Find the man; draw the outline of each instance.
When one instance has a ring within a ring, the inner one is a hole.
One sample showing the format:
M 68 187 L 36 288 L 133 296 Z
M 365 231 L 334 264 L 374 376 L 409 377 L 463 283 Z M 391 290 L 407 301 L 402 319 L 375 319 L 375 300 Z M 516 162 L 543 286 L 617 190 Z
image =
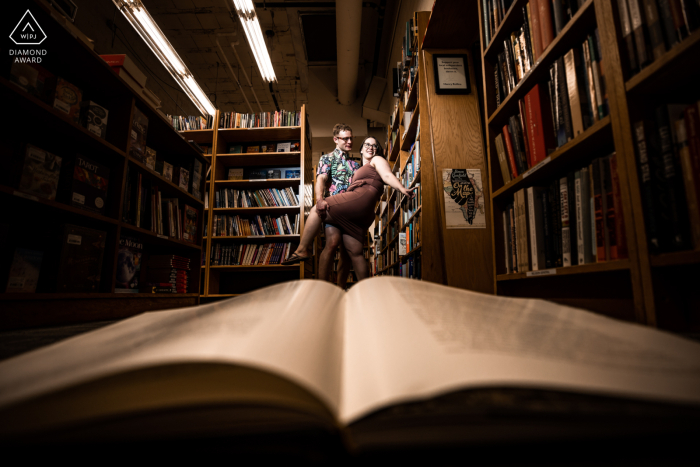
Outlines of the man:
M 319 215 L 323 220 L 328 205 L 324 200 L 326 195 L 332 196 L 345 192 L 349 186 L 351 178 L 355 171 L 360 168 L 360 164 L 350 159 L 349 152 L 352 148 L 353 141 L 352 130 L 347 124 L 336 124 L 333 129 L 333 136 L 336 148 L 332 153 L 324 155 L 320 158 L 317 171 L 317 179 L 315 187 L 316 197 L 316 208 Z M 319 258 L 319 264 L 318 279 L 329 281 L 336 250 L 340 247 L 340 260 L 338 266 L 337 286 L 345 289 L 351 265 L 350 259 L 343 245 L 341 232 L 336 226 L 325 224 L 325 231 L 326 244 Z

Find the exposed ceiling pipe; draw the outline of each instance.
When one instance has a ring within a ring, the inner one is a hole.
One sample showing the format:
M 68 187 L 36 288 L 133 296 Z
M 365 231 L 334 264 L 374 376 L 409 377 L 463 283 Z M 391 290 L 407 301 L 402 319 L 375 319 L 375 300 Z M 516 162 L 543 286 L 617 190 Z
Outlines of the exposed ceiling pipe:
M 255 99 L 262 114 L 263 110 L 254 89 L 248 76 L 243 66 L 241 66 L 241 61 L 238 54 L 235 46 L 233 42 L 231 42 L 230 45 L 233 50 L 235 56 L 237 60 L 239 67 L 243 73 L 246 80 Z
M 338 99 L 341 105 L 351 105 L 354 101 L 356 96 L 357 78 L 359 67 L 360 40 L 362 12 L 362 2 L 355 0 L 336 0 L 336 17 L 337 53 Z
M 238 85 L 242 95 L 250 111 L 250 113 L 254 113 L 253 109 L 244 92 L 242 87 L 235 74 L 217 38 L 216 43 L 221 53 L 223 59 L 227 65 L 232 76 Z

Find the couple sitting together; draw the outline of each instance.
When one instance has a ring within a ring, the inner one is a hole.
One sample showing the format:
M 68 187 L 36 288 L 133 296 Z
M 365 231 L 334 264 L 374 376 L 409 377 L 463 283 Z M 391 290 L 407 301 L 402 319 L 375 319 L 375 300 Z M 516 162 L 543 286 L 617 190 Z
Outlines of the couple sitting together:
M 298 248 L 283 264 L 295 264 L 312 257 L 311 243 L 320 230 L 321 224 L 325 223 L 326 244 L 319 258 L 318 279 L 329 281 L 331 268 L 336 249 L 340 248 L 340 262 L 338 268 L 338 286 L 345 289 L 351 263 L 359 281 L 368 277 L 368 265 L 363 253 L 364 238 L 368 229 L 374 220 L 374 209 L 382 194 L 384 185 L 389 185 L 410 198 L 414 196 L 413 189 L 406 189 L 391 171 L 390 167 L 384 156 L 382 147 L 374 137 L 366 137 L 360 149 L 363 166 L 350 159 L 349 153 L 353 145 L 352 129 L 346 124 L 336 124 L 332 131 L 336 148 L 332 153 L 322 156 L 318 165 L 316 186 L 316 204 L 310 211 Z

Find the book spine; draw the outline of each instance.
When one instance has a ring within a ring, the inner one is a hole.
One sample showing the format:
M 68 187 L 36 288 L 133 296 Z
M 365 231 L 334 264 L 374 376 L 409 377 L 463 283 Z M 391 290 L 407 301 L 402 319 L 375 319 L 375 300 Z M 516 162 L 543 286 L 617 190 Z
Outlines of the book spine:
M 558 85 L 558 90 L 559 98 L 561 101 L 561 113 L 563 117 L 564 126 L 566 138 L 566 142 L 570 141 L 574 136 L 571 113 L 571 108 L 569 100 L 569 94 L 566 79 L 566 69 L 564 63 L 564 58 L 560 57 L 556 62 Z
M 610 260 L 614 260 L 619 259 L 617 243 L 616 214 L 614 204 L 614 197 L 610 166 L 610 156 L 599 159 L 601 173 L 602 177 L 603 203 L 604 207 L 605 225 L 606 257 Z
M 685 118 L 681 118 L 675 122 L 678 145 L 678 151 L 683 175 L 683 179 L 688 210 L 688 216 L 690 223 L 691 247 L 696 248 L 700 245 L 700 207 L 696 196 L 695 187 L 700 182 L 694 176 L 687 135 Z
M 534 47 L 532 41 L 531 25 L 530 18 L 528 13 L 529 9 L 529 5 L 527 5 L 522 7 L 524 22 L 522 30 L 522 37 L 524 41 L 525 45 L 525 51 L 527 55 L 527 67 L 528 71 L 533 67 L 535 62 L 534 55 Z
M 627 0 L 629 9 L 631 25 L 633 30 L 639 66 L 641 69 L 647 65 L 652 61 L 650 51 L 649 38 L 646 21 L 643 10 L 639 3 L 640 0 Z
M 513 53 L 511 50 L 510 41 L 506 39 L 503 41 L 504 47 L 505 59 L 506 67 L 510 89 L 514 89 L 518 82 L 518 77 L 516 73 L 514 60 Z
M 575 49 L 571 49 L 565 54 L 564 59 L 565 71 L 568 94 L 568 98 L 570 106 L 572 125 L 572 136 L 575 137 L 584 131 L 583 120 L 583 116 L 581 110 L 581 104 L 579 96 L 579 86 L 577 81 L 576 70 Z
M 484 50 L 487 48 L 490 42 L 490 35 L 489 18 L 487 0 L 482 0 L 482 18 L 483 30 Z
M 528 130 L 525 118 L 527 114 L 526 113 L 524 100 L 518 100 L 519 112 L 516 119 L 523 149 L 525 158 L 525 167 L 529 168 L 533 166 L 532 160 L 532 156 L 528 134 Z
M 503 220 L 504 236 L 505 258 L 505 266 L 506 274 L 510 274 L 513 272 L 512 265 L 512 261 L 510 237 L 509 233 L 510 231 L 510 220 L 508 211 L 509 207 L 507 205 L 502 214 Z
M 499 161 L 501 172 L 503 179 L 504 185 L 511 182 L 512 178 L 509 168 L 508 163 L 508 157 L 505 150 L 503 140 L 503 134 L 498 134 L 495 139 L 495 144 Z
M 634 37 L 630 19 L 629 11 L 627 5 L 627 0 L 617 0 L 619 14 L 623 39 L 625 43 L 625 47 L 620 49 L 623 53 L 622 61 L 628 63 L 630 74 L 634 74 L 638 72 L 638 68 L 634 41 Z
M 555 180 L 550 184 L 549 191 L 549 196 L 550 210 L 552 222 L 552 230 L 551 228 L 552 237 L 553 267 L 563 267 L 561 223 L 561 211 L 559 187 L 559 180 Z
M 646 20 L 648 27 L 650 43 L 654 59 L 658 59 L 665 53 L 666 49 L 664 37 L 662 29 L 661 22 L 657 7 L 656 0 L 643 0 L 643 7 Z
M 593 171 L 591 175 L 593 186 L 593 197 L 595 217 L 596 258 L 599 263 L 610 259 L 606 254 L 605 215 L 603 190 L 602 181 L 601 167 L 599 163 L 601 159 L 595 159 L 592 164 Z
M 566 177 L 567 183 L 568 204 L 570 235 L 569 241 L 571 253 L 570 257 L 571 261 L 571 265 L 578 265 L 578 251 L 577 232 L 578 214 L 576 210 L 575 174 L 574 172 L 570 172 Z
M 658 10 L 662 25 L 662 29 L 664 34 L 666 46 L 670 49 L 679 39 L 677 34 L 671 7 L 671 0 L 658 0 Z
M 542 191 L 540 200 L 542 208 L 544 251 L 545 268 L 548 269 L 554 267 L 553 237 L 552 233 L 553 223 L 551 212 L 549 197 L 549 191 L 545 187 Z
M 530 0 L 528 8 L 531 13 L 529 16 L 532 32 L 531 36 L 533 45 L 533 52 L 534 60 L 537 61 L 542 54 L 543 50 L 542 43 L 542 36 L 540 23 L 539 2 L 544 0 Z
M 562 0 L 551 0 L 552 4 L 552 9 L 555 31 L 555 36 L 560 34 L 562 30 L 566 24 L 566 19 L 563 2 Z
M 576 240 L 578 256 L 577 257 L 577 264 L 584 264 L 585 262 L 584 256 L 583 217 L 582 189 L 581 170 L 577 170 L 574 176 L 575 182 L 575 207 L 577 223 L 576 224 Z
M 622 202 L 621 189 L 619 179 L 619 175 L 617 167 L 617 156 L 614 152 L 609 158 L 610 172 L 612 185 L 613 199 L 613 206 L 615 218 L 614 223 L 615 235 L 616 239 L 617 257 L 619 259 L 623 259 L 628 257 L 626 233 L 622 208 Z
M 509 124 L 503 126 L 503 138 L 505 142 L 506 147 L 510 164 L 511 172 L 514 178 L 518 177 L 520 172 L 516 163 L 515 155 L 513 145 L 513 140 L 512 135 Z
M 566 267 L 571 265 L 571 252 L 570 237 L 571 239 L 570 226 L 569 205 L 568 194 L 567 177 L 559 178 L 560 215 L 561 213 L 561 229 L 562 251 L 562 265 Z
M 698 116 L 698 104 L 694 104 L 684 109 L 684 116 L 686 133 L 688 144 L 690 167 L 687 177 L 692 177 L 694 187 L 693 189 L 694 195 L 687 195 L 694 200 L 700 208 L 700 120 Z
M 511 231 L 510 233 L 511 243 L 512 262 L 513 272 L 520 272 L 518 253 L 517 243 L 516 226 L 516 212 L 515 201 L 512 206 L 511 205 L 509 211 Z
M 546 50 L 555 37 L 552 12 L 552 6 L 550 0 L 538 0 L 542 45 L 543 52 Z
M 599 63 L 598 64 L 599 59 L 592 35 L 588 35 L 588 48 L 591 59 L 591 68 L 595 93 L 595 100 L 598 111 L 598 119 L 603 119 L 605 115 L 601 82 Z

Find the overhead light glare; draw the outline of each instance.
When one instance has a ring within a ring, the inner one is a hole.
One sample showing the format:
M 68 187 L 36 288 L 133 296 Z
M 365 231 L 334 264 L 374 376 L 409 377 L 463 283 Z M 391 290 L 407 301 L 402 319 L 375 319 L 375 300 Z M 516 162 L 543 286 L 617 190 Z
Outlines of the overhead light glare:
M 216 109 L 198 84 L 189 70 L 148 12 L 140 0 L 113 0 L 113 2 L 146 43 L 202 114 L 203 115 L 215 115 Z
M 237 14 L 242 24 L 247 38 L 263 79 L 268 82 L 277 82 L 276 77 L 256 13 L 252 0 L 232 0 Z

